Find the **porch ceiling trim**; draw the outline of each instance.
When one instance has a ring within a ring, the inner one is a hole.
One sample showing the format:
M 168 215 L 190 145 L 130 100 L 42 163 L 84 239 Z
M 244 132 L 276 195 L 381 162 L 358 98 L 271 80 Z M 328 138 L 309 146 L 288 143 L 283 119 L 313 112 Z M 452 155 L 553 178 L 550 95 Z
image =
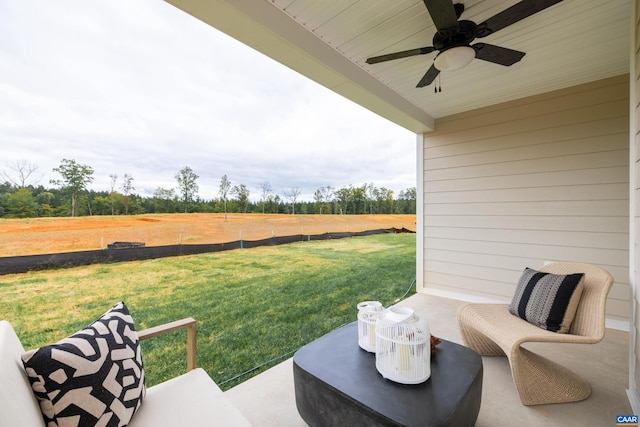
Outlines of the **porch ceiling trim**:
M 287 16 L 269 2 L 252 0 L 214 1 L 190 0 L 164 0 L 176 7 L 260 52 L 358 104 L 407 129 L 417 133 L 428 132 L 434 130 L 434 118 L 383 84 L 311 32 Z

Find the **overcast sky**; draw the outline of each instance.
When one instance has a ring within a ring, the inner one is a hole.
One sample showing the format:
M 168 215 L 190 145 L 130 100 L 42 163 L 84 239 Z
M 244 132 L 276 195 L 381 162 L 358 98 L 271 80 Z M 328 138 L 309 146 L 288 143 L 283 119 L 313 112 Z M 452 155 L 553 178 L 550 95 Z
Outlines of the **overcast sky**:
M 319 186 L 341 187 L 369 183 L 398 191 L 415 186 L 415 135 L 334 93 L 160 0 L 0 0 L 0 170 L 8 171 L 18 161 L 26 160 L 39 167 L 29 183 L 50 186 L 49 180 L 61 178 L 52 171 L 65 157 L 94 168 L 92 189 L 109 191 L 111 174 L 118 174 L 118 189 L 126 172 L 133 176 L 136 193 L 150 197 L 157 187 L 176 188 L 175 174 L 184 166 L 190 166 L 198 176 L 199 196 L 209 200 L 217 196 L 221 176 L 226 174 L 232 185 L 247 184 L 253 200 L 260 199 L 260 182 L 269 182 L 274 192 L 282 196 L 285 190 L 297 186 L 308 200 Z

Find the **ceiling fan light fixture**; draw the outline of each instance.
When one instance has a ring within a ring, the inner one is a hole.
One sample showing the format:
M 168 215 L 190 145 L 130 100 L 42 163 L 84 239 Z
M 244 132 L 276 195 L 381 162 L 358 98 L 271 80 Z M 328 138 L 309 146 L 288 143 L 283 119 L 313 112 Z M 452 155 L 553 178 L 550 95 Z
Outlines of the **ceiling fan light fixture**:
M 452 71 L 460 69 L 469 64 L 475 57 L 476 53 L 474 49 L 468 46 L 457 46 L 459 47 L 454 47 L 441 52 L 437 56 L 434 61 L 434 66 L 441 71 Z

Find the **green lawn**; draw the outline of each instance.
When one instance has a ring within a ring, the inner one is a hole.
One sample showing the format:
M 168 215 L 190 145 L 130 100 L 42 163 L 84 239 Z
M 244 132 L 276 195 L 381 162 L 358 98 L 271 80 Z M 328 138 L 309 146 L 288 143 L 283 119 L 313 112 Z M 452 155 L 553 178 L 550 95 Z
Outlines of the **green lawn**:
M 0 276 L 0 318 L 10 321 L 27 349 L 54 342 L 81 329 L 122 299 L 128 305 L 138 330 L 190 316 L 198 321 L 198 362 L 223 389 L 227 389 L 290 357 L 296 349 L 335 328 L 356 319 L 356 303 L 366 300 L 380 300 L 385 306 L 414 291 L 415 265 L 415 234 L 387 234 L 337 240 L 304 242 L 282 246 L 254 248 L 192 256 L 113 264 Z M 148 387 L 185 371 L 185 331 L 143 341 L 143 354 Z

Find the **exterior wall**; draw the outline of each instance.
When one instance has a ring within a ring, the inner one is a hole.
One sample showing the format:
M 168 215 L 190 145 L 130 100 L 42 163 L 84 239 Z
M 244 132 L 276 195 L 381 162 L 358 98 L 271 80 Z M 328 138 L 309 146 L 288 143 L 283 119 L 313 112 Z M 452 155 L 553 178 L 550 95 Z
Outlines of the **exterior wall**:
M 626 329 L 630 318 L 629 251 L 629 89 L 628 76 L 624 75 L 444 118 L 436 121 L 436 131 L 422 136 L 423 172 L 422 270 L 418 291 L 467 300 L 509 302 L 524 267 L 539 267 L 546 261 L 571 260 L 596 264 L 610 271 L 616 280 L 607 304 L 608 326 Z
M 631 225 L 631 260 L 632 264 L 631 273 L 631 279 L 632 297 L 630 306 L 631 314 L 629 372 L 629 385 L 628 394 L 630 403 L 635 414 L 640 413 L 640 393 L 638 389 L 640 382 L 640 341 L 638 333 L 640 329 L 640 323 L 638 316 L 640 309 L 640 298 L 638 294 L 638 285 L 640 277 L 640 249 L 638 245 L 640 241 L 640 133 L 639 124 L 640 120 L 640 96 L 638 96 L 640 88 L 640 70 L 638 66 L 640 59 L 640 0 L 634 0 L 633 5 L 633 22 L 631 36 L 631 77 L 630 104 L 632 120 L 630 122 L 630 148 L 631 152 L 630 159 L 632 170 L 631 178 L 633 185 L 631 211 L 633 218 Z

